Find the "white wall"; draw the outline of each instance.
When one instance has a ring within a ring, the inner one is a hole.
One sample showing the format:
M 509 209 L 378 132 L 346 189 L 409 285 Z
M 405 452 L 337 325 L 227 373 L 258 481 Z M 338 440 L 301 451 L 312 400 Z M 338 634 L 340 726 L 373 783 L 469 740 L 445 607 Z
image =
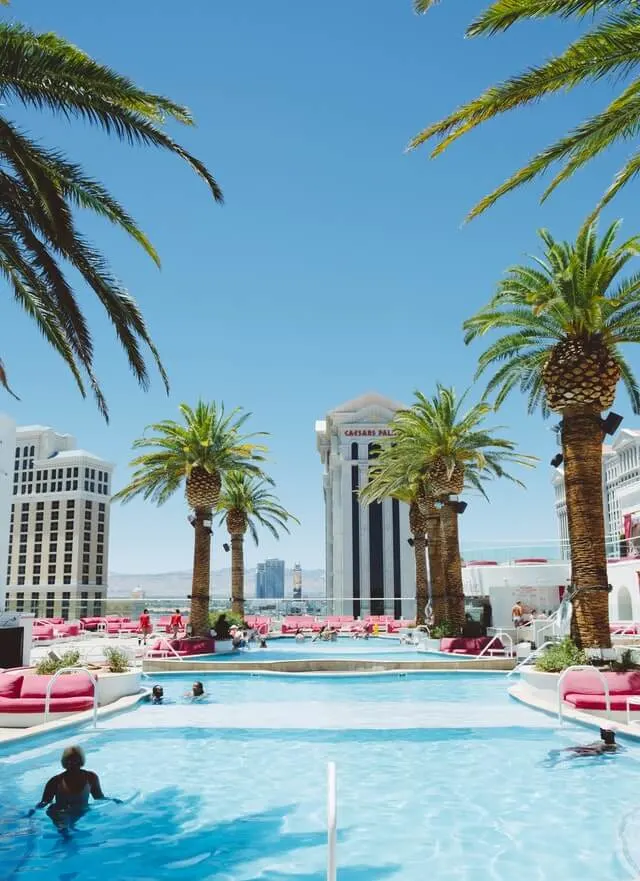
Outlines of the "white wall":
M 610 621 L 615 622 L 626 619 L 621 618 L 619 612 L 623 611 L 626 604 L 620 594 L 623 587 L 627 589 L 630 596 L 633 615 L 631 620 L 640 621 L 640 559 L 633 559 L 629 561 L 609 564 L 608 569 L 609 583 L 614 587 L 609 597 L 609 605 Z
M 10 513 L 12 494 L 15 450 L 15 423 L 8 415 L 0 413 L 0 575 L 4 586 L 7 569 L 8 548 L 10 524 Z M 0 592 L 0 610 L 4 608 L 5 591 L 4 587 Z

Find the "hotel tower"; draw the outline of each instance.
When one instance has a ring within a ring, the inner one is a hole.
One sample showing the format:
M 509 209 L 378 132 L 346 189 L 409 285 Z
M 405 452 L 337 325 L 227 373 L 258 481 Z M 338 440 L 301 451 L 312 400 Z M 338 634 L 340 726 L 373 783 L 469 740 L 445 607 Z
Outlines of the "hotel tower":
M 358 492 L 367 482 L 370 462 L 375 456 L 380 440 L 391 436 L 390 422 L 395 412 L 404 406 L 371 392 L 341 405 L 332 410 L 315 425 L 317 446 L 324 468 L 323 482 L 325 510 L 326 572 L 326 591 L 331 613 L 359 616 L 384 614 L 398 617 L 413 617 L 415 613 L 415 568 L 412 550 L 408 542 L 410 537 L 407 505 L 391 499 L 369 505 L 360 502 Z

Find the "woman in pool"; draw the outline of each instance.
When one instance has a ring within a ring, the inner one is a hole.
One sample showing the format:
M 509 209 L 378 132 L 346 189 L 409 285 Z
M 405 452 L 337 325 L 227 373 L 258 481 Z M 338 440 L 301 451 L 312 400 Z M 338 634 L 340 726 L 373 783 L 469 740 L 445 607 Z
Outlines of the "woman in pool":
M 89 795 L 95 800 L 108 801 L 121 804 L 121 800 L 116 798 L 108 798 L 103 794 L 98 776 L 92 771 L 84 770 L 85 758 L 84 752 L 80 746 L 71 746 L 64 750 L 60 761 L 65 771 L 53 777 L 47 782 L 40 802 L 28 812 L 31 817 L 36 810 L 48 806 L 47 814 L 62 834 L 68 836 L 70 827 L 88 810 Z
M 195 700 L 199 699 L 205 696 L 204 688 L 202 682 L 196 680 L 193 684 L 191 691 L 186 693 L 185 697 Z
M 153 685 L 152 691 L 151 702 L 154 704 L 163 704 L 164 694 L 163 687 L 159 685 Z

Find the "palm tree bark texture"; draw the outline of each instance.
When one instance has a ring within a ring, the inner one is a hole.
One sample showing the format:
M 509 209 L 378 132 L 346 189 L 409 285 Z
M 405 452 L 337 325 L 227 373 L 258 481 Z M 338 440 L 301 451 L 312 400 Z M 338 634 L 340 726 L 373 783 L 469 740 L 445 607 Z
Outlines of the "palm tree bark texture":
M 212 514 L 211 509 L 205 509 L 199 508 L 194 511 L 194 529 L 195 533 L 190 620 L 193 634 L 197 636 L 208 636 L 210 632 L 209 615 L 210 556 L 211 542 L 211 522 Z M 205 525 L 206 520 L 210 525 Z
M 563 410 L 562 433 L 562 445 L 565 467 L 564 474 L 569 535 L 572 557 L 572 600 L 573 610 L 572 635 L 582 647 L 609 647 L 611 642 L 608 620 L 608 587 L 602 478 L 602 448 L 603 434 L 600 413 L 595 407 L 575 406 Z
M 443 568 L 443 549 L 441 517 L 432 499 L 428 503 L 427 526 L 429 572 L 431 591 L 431 600 L 433 619 L 433 625 L 440 626 L 448 619 L 446 586 Z
M 231 534 L 230 540 L 231 546 L 232 576 L 232 612 L 244 616 L 244 536 L 239 531 Z
M 425 540 L 426 522 L 417 503 L 412 501 L 409 510 L 410 531 L 413 537 L 416 574 L 416 624 L 421 625 L 425 623 L 425 611 L 428 601 L 428 580 L 426 562 L 426 544 Z
M 449 622 L 457 634 L 462 633 L 465 621 L 464 591 L 463 586 L 459 540 L 457 502 L 448 499 L 443 502 L 440 512 L 442 526 L 443 550 L 443 563 L 444 573 L 447 590 L 447 613 Z

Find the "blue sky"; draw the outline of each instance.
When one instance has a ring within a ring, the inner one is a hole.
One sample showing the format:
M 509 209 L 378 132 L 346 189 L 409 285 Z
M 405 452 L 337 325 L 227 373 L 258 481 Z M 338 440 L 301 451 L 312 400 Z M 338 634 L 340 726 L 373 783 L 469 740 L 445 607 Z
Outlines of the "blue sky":
M 14 0 L 7 15 L 40 30 L 54 30 L 146 87 L 189 105 L 197 118 L 197 129 L 170 131 L 212 168 L 225 192 L 226 206 L 216 207 L 200 182 L 174 157 L 117 144 L 80 123 L 68 124 L 16 107 L 9 113 L 38 138 L 67 152 L 105 182 L 137 218 L 159 250 L 163 261 L 161 272 L 121 234 L 89 217 L 84 225 L 142 307 L 170 374 L 172 389 L 168 400 L 157 377 L 149 393 L 139 390 L 98 307 L 84 297 L 96 334 L 97 368 L 110 401 L 111 423 L 106 427 L 91 401 L 82 401 L 66 371 L 13 304 L 4 308 L 0 348 L 21 404 L 2 397 L 0 404 L 22 424 L 43 423 L 77 435 L 79 444 L 117 463 L 115 486 L 125 482 L 131 442 L 147 423 L 176 416 L 178 402 L 204 397 L 251 410 L 253 428 L 270 432 L 271 468 L 282 501 L 303 523 L 278 546 L 265 535 L 258 550 L 247 544 L 247 563 L 275 554 L 310 568 L 324 565 L 321 466 L 315 449 L 314 422 L 334 406 L 371 389 L 408 403 L 416 387 L 428 393 L 438 380 L 463 389 L 472 379 L 478 347 L 464 348 L 460 323 L 489 298 L 504 268 L 536 249 L 536 228 L 547 225 L 557 236 L 572 236 L 613 174 L 621 150 L 592 165 L 541 207 L 538 186 L 530 186 L 466 227 L 461 223 L 469 207 L 534 151 L 607 100 L 609 83 L 544 102 L 468 137 L 434 163 L 424 151 L 408 155 L 402 149 L 414 133 L 490 83 L 562 47 L 572 32 L 568 25 L 536 24 L 490 40 L 463 41 L 464 25 L 479 3 L 444 2 L 429 17 L 415 17 L 409 0 L 242 3 L 232 0 L 186 3 L 116 0 L 108 4 Z M 528 415 L 517 393 L 495 418 L 526 452 L 540 455 L 541 467 L 526 476 L 528 490 L 495 485 L 490 505 L 474 499 L 463 518 L 463 541 L 542 540 L 557 537 L 548 461 L 557 450 L 549 423 Z M 112 509 L 111 569 L 120 572 L 157 572 L 190 568 L 193 542 L 183 498 L 178 497 L 159 510 L 140 502 Z M 619 198 L 605 218 L 624 217 L 626 234 L 637 232 L 637 186 Z M 214 544 L 214 566 L 227 565 L 219 532 Z M 637 426 L 621 393 L 616 408 Z

